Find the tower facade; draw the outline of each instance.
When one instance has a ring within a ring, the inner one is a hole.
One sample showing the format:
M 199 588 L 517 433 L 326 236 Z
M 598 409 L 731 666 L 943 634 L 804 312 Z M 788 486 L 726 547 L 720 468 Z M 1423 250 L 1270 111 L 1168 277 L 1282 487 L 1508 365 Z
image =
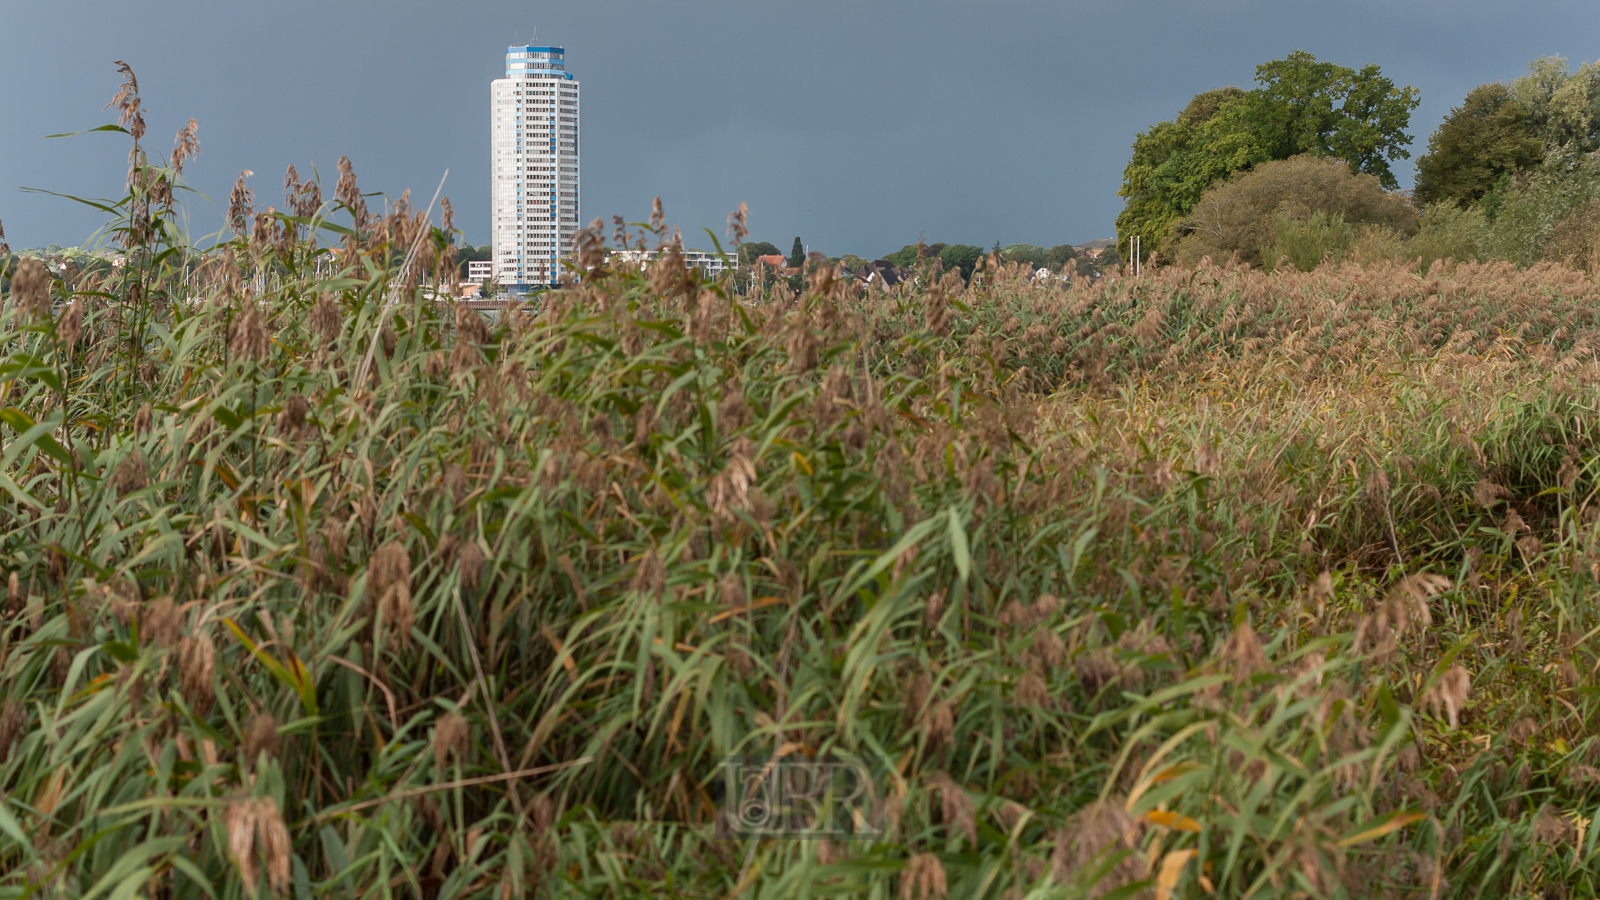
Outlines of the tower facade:
M 502 285 L 530 287 L 555 284 L 570 251 L 579 220 L 579 83 L 565 68 L 563 47 L 515 46 L 506 49 L 505 76 L 492 82 L 492 243 L 495 280 Z

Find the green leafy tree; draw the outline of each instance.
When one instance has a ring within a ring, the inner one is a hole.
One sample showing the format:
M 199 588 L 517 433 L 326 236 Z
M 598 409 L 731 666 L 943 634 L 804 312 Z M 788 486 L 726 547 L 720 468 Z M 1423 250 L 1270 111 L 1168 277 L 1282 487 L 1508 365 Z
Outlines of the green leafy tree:
M 1159 123 L 1137 137 L 1120 192 L 1128 201 L 1117 221 L 1119 256 L 1127 253 L 1128 238 L 1140 234 L 1145 253 L 1161 258 L 1162 249 L 1175 237 L 1178 227 L 1211 185 L 1233 173 L 1272 158 L 1258 133 L 1249 94 L 1234 87 L 1197 94 L 1176 120 Z
M 1568 146 L 1577 151 L 1590 152 L 1600 149 L 1600 61 L 1585 63 L 1572 72 L 1565 58 L 1558 56 L 1539 57 L 1530 64 L 1528 74 L 1512 82 L 1508 89 L 1528 117 L 1533 130 L 1543 142 L 1545 150 Z
M 1071 244 L 1064 244 L 1050 248 L 1045 254 L 1045 264 L 1053 271 L 1059 272 L 1068 269 L 1080 270 L 1079 262 L 1086 262 L 1086 258 L 1081 254 Z
M 1076 261 L 1082 256 L 1070 243 L 1047 248 L 1036 245 L 1018 243 L 1006 246 L 1000 251 L 1003 260 L 1008 263 L 1024 263 L 1034 269 L 1045 268 L 1058 273 L 1064 270 L 1076 270 Z
M 941 243 L 925 244 L 919 242 L 918 244 L 909 244 L 894 252 L 882 258 L 897 267 L 908 268 L 917 266 L 919 262 L 928 257 L 937 257 L 947 245 Z
M 978 246 L 961 244 L 954 244 L 941 247 L 937 257 L 943 268 L 960 270 L 963 278 L 970 280 L 975 269 L 978 259 L 984 255 L 984 249 Z
M 998 251 L 1005 262 L 1010 263 L 1025 263 L 1031 268 L 1035 269 L 1048 266 L 1047 258 L 1049 251 L 1043 247 L 1027 244 L 1013 244 L 1003 248 Z
M 460 269 L 460 275 L 463 279 L 467 276 L 468 263 L 476 261 L 487 261 L 492 259 L 492 246 L 488 245 L 477 247 L 469 245 L 463 245 L 457 249 L 456 256 Z
M 1137 136 L 1119 193 L 1128 202 L 1117 220 L 1119 257 L 1127 257 L 1129 237 L 1140 234 L 1145 254 L 1158 261 L 1169 260 L 1171 247 L 1203 194 L 1220 179 L 1268 161 L 1307 153 L 1344 159 L 1353 170 L 1373 175 L 1387 188 L 1398 186 L 1388 164 L 1408 157 L 1411 138 L 1404 130 L 1419 99 L 1415 88 L 1399 88 L 1373 64 L 1358 70 L 1319 61 L 1311 54 L 1301 51 L 1257 67 L 1257 89 L 1226 88 L 1197 94 L 1175 120 L 1159 123 Z
M 1479 201 L 1507 173 L 1540 164 L 1543 144 L 1532 116 L 1504 83 L 1482 84 L 1469 93 L 1459 107 L 1453 108 L 1429 140 L 1428 151 L 1418 158 L 1414 197 L 1421 204 L 1448 203 L 1464 205 Z
M 804 266 L 806 259 L 806 255 L 801 238 L 797 236 L 794 240 L 793 246 L 788 261 L 789 268 L 800 268 Z
M 1410 135 L 1405 133 L 1411 113 L 1419 103 L 1419 92 L 1413 87 L 1399 88 L 1373 64 L 1358 71 L 1318 60 L 1306 51 L 1296 51 L 1285 58 L 1258 66 L 1256 80 L 1262 86 L 1252 93 L 1253 115 L 1273 160 L 1308 153 L 1345 160 L 1353 171 L 1374 175 L 1387 191 L 1399 187 L 1388 163 L 1409 158 Z
M 782 255 L 780 249 L 771 243 L 764 241 L 757 241 L 742 244 L 739 248 L 738 255 L 739 262 L 744 265 L 750 265 L 760 256 Z

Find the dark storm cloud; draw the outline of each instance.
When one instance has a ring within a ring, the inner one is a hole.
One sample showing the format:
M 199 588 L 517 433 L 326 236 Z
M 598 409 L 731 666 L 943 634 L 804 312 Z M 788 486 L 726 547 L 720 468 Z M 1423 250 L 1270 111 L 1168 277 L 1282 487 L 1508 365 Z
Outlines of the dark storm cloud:
M 1388 76 L 1423 92 L 1412 128 L 1417 152 L 1444 113 L 1477 83 L 1516 77 L 1536 55 L 1562 54 L 1575 62 L 1600 56 L 1583 38 L 1600 26 L 1600 8 L 1588 2 L 1268 2 L 1229 0 L 1099 3 L 993 2 L 589 2 L 577 4 L 320 0 L 272 3 L 3 2 L 0 33 L 0 214 L 13 246 L 83 243 L 99 221 L 66 201 L 17 191 L 20 186 L 108 197 L 120 190 L 126 146 L 107 134 L 41 142 L 39 136 L 109 122 L 100 108 L 116 89 L 112 58 L 134 65 L 150 112 L 149 146 L 162 150 L 187 117 L 198 118 L 203 152 L 188 174 L 209 198 L 190 202 L 191 227 L 198 236 L 218 229 L 228 188 L 239 169 L 251 169 L 258 204 L 276 203 L 285 165 L 331 173 L 340 154 L 351 156 L 364 189 L 429 196 L 445 168 L 458 222 L 473 243 L 488 242 L 488 92 L 507 44 L 537 41 L 566 46 L 570 69 L 583 83 L 583 216 L 643 218 L 657 194 L 693 244 L 705 244 L 703 226 L 721 234 L 728 211 L 746 201 L 755 236 L 786 247 L 796 234 L 826 253 L 882 254 L 918 238 L 981 244 L 1078 242 L 1112 234 L 1120 174 L 1136 132 L 1177 112 L 1197 90 L 1250 82 L 1256 64 L 1301 48 L 1350 67 L 1377 62 Z

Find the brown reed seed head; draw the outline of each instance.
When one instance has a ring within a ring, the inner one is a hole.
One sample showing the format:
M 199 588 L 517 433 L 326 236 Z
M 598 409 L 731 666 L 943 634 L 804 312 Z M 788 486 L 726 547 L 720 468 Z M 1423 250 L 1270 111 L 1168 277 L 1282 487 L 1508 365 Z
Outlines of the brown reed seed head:
M 1498 503 L 1501 498 L 1507 497 L 1511 494 L 1506 488 L 1485 477 L 1475 484 L 1473 490 L 1474 500 L 1481 506 L 1487 509 L 1491 508 Z
M 200 146 L 196 136 L 197 130 L 197 123 L 195 119 L 190 118 L 184 128 L 179 130 L 176 136 L 174 149 L 171 155 L 170 163 L 175 175 L 181 175 L 186 162 L 198 155 L 200 151 Z
M 276 720 L 270 713 L 261 712 L 253 716 L 247 727 L 241 747 L 241 762 L 253 767 L 263 752 L 272 757 L 277 757 L 280 738 Z
M 1013 692 L 1013 700 L 1018 705 L 1036 708 L 1044 707 L 1049 701 L 1048 685 L 1040 675 L 1030 671 L 1019 677 Z
M 237 360 L 261 362 L 268 358 L 271 341 L 266 328 L 266 317 L 258 304 L 251 300 L 245 300 L 236 314 L 230 327 L 229 351 Z
M 332 347 L 339 338 L 342 328 L 342 309 L 336 298 L 332 294 L 323 293 L 318 295 L 311 316 L 312 330 L 324 348 Z
M 465 763 L 470 741 L 470 728 L 466 719 L 457 712 L 452 711 L 441 717 L 435 727 L 432 743 L 432 749 L 436 764 L 436 771 L 443 775 L 453 753 L 456 762 Z
M 266 868 L 271 888 L 276 894 L 285 895 L 288 889 L 292 846 L 281 812 L 272 797 L 240 798 L 231 801 L 223 813 L 223 821 L 228 834 L 229 848 L 248 891 L 253 893 L 261 875 L 259 854 L 266 859 Z
M 241 880 L 247 887 L 247 891 L 253 892 L 259 880 L 259 866 L 255 849 L 257 828 L 255 804 L 252 798 L 238 798 L 228 804 L 223 813 L 223 822 L 227 832 L 229 851 L 239 871 Z
M 0 256 L 10 255 L 11 250 L 5 238 L 3 223 L 0 223 Z
M 945 871 L 939 858 L 931 853 L 917 853 L 908 860 L 905 868 L 900 875 L 899 894 L 900 900 L 944 900 L 949 893 Z
M 1047 669 L 1053 669 L 1060 666 L 1065 657 L 1065 643 L 1055 631 L 1049 628 L 1041 628 L 1036 632 L 1032 648 L 1033 655 L 1041 666 Z
M 111 488 L 120 497 L 126 494 L 146 487 L 148 483 L 148 466 L 142 451 L 134 450 L 120 461 L 113 473 L 110 483 Z
M 658 195 L 653 201 L 649 224 L 651 230 L 657 234 L 660 238 L 664 239 L 666 235 L 664 209 L 661 199 Z
M 750 508 L 750 489 L 757 476 L 757 471 L 751 457 L 756 448 L 748 438 L 740 437 L 733 442 L 728 451 L 728 460 L 724 469 L 711 479 L 706 492 L 706 499 L 713 515 L 720 522 L 731 522 L 739 512 L 748 512 Z
M 257 799 L 258 807 L 257 820 L 261 833 L 262 852 L 266 858 L 270 884 L 276 894 L 284 897 L 288 894 L 292 845 L 284 819 L 275 801 L 270 796 Z
M 369 215 L 365 201 L 357 187 L 356 176 L 353 170 L 353 165 L 347 157 L 341 156 L 337 166 L 340 175 L 335 187 L 335 199 L 350 211 L 355 222 L 357 232 L 364 232 L 369 224 Z
M 251 170 L 242 170 L 239 174 L 230 194 L 226 219 L 229 229 L 238 235 L 243 236 L 253 213 L 253 193 L 244 180 L 254 174 Z
M 53 279 L 46 265 L 41 260 L 31 257 L 24 257 L 19 260 L 11 279 L 11 293 L 14 304 L 27 313 L 37 318 L 48 317 L 50 308 L 50 286 Z
M 1267 663 L 1263 649 L 1255 632 L 1248 622 L 1241 622 L 1226 642 L 1224 648 L 1224 655 L 1234 668 L 1235 684 L 1241 684 L 1249 680 L 1252 675 L 1267 668 Z
M 936 700 L 928 705 L 920 721 L 921 730 L 924 736 L 927 747 L 931 749 L 949 743 L 954 735 L 955 729 L 955 714 L 953 704 L 944 700 Z
M 280 431 L 292 432 L 297 431 L 305 426 L 310 408 L 309 402 L 303 395 L 297 393 L 289 395 L 285 400 L 283 408 L 279 415 L 277 422 Z
M 1091 863 L 1104 851 L 1116 845 L 1128 848 L 1134 847 L 1139 827 L 1116 797 L 1095 801 L 1079 810 L 1056 836 L 1051 862 L 1057 882 L 1064 883 Z M 1120 863 L 1111 877 L 1138 877 L 1139 862 L 1136 855 Z
M 456 554 L 456 558 L 462 586 L 467 590 L 476 593 L 480 587 L 485 558 L 482 551 L 475 541 L 469 540 L 461 545 Z
M 731 245 L 736 249 L 748 238 L 749 232 L 747 224 L 749 211 L 746 203 L 741 202 L 737 210 L 730 214 L 728 218 L 728 233 L 731 238 Z
M 75 348 L 82 335 L 84 319 L 84 309 L 85 301 L 80 299 L 69 304 L 61 316 L 57 326 L 57 333 L 62 343 L 69 351 Z
M 114 61 L 117 70 L 123 77 L 123 82 L 114 98 L 104 108 L 116 107 L 119 113 L 119 124 L 127 128 L 136 142 L 140 140 L 145 132 L 139 89 L 136 76 L 131 67 L 123 60 Z
M 171 596 L 162 596 L 151 602 L 147 607 L 141 622 L 141 631 L 144 638 L 157 646 L 167 649 L 177 646 L 182 636 L 182 618 Z
M 1571 821 L 1565 818 L 1546 805 L 1541 808 L 1534 821 L 1533 836 L 1537 843 L 1549 845 L 1561 845 L 1570 842 L 1576 834 L 1576 829 Z
M 1459 714 L 1470 695 L 1471 683 L 1470 673 L 1463 666 L 1455 665 L 1442 676 L 1436 686 L 1423 698 L 1423 702 L 1433 708 L 1436 715 L 1442 709 L 1446 716 L 1451 729 L 1457 728 L 1459 720 Z
M 971 797 L 965 789 L 944 772 L 935 772 L 930 787 L 939 793 L 940 797 L 941 818 L 946 828 L 964 835 L 969 844 L 975 847 L 977 843 L 976 807 Z
M 397 642 L 402 646 L 409 642 L 410 632 L 415 623 L 415 611 L 412 600 L 410 581 L 411 570 L 409 550 L 399 540 L 391 540 L 378 548 L 368 562 L 368 595 L 377 602 L 379 610 L 390 631 L 385 643 Z
M 746 589 L 744 580 L 737 571 L 730 569 L 720 578 L 718 586 L 718 595 L 723 605 L 729 609 L 741 609 L 748 601 L 748 593 Z
M 1094 696 L 1121 676 L 1121 668 L 1117 662 L 1112 648 L 1103 646 L 1077 654 L 1074 663 L 1075 671 L 1081 687 L 1086 694 Z
M 287 167 L 284 179 L 285 203 L 286 207 L 292 208 L 301 186 L 301 182 L 297 170 L 294 165 L 290 163 Z
M 215 660 L 215 646 L 208 634 L 201 633 L 184 637 L 180 644 L 180 689 L 185 700 L 198 715 L 208 714 L 214 699 Z

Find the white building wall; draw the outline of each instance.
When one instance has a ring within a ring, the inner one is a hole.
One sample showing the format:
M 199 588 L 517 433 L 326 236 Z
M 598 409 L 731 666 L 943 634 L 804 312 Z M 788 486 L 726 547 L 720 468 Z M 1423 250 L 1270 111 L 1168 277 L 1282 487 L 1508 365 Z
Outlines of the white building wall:
M 555 47 L 524 46 L 507 48 L 506 77 L 492 82 L 492 240 L 495 277 L 500 284 L 529 286 L 555 284 L 562 271 L 580 221 L 579 83 L 564 71 L 564 49 Z

